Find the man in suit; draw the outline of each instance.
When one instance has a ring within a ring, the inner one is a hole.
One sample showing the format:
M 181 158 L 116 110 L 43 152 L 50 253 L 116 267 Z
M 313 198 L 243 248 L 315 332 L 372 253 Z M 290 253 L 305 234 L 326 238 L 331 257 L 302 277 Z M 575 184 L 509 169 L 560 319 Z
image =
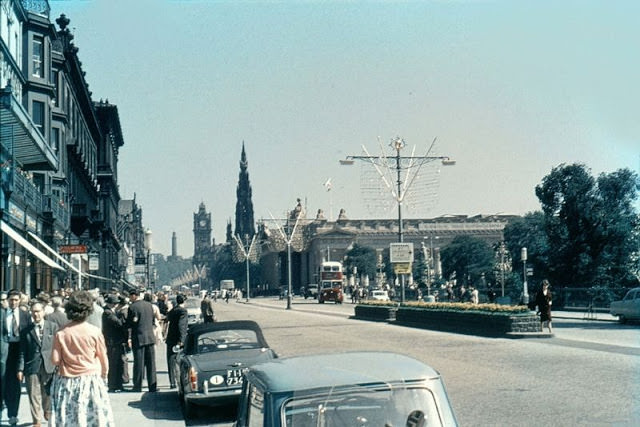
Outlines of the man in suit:
M 59 327 L 57 328 L 62 328 L 69 321 L 64 311 L 62 302 L 62 298 L 59 296 L 55 296 L 51 298 L 51 305 L 53 309 L 52 313 L 45 315 L 45 319 L 49 320 L 55 323 Z
M 56 324 L 45 319 L 43 303 L 36 302 L 31 307 L 32 323 L 21 332 L 20 343 L 20 354 L 18 364 L 18 381 L 25 379 L 34 426 L 40 426 L 40 413 L 44 410 L 44 417 L 48 422 L 51 412 L 51 402 L 46 386 L 53 374 L 54 367 L 51 361 L 53 338 L 58 328 Z
M 139 290 L 134 290 L 130 292 L 131 303 L 128 310 L 127 319 L 127 325 L 131 330 L 131 337 L 134 360 L 133 375 L 133 392 L 140 392 L 142 387 L 143 374 L 146 369 L 147 383 L 150 392 L 156 392 L 157 388 L 155 358 L 155 347 L 156 337 L 154 331 L 154 311 L 151 303 L 139 297 Z
M 119 298 L 114 295 L 109 295 L 106 299 L 106 304 L 102 316 L 102 330 L 107 348 L 107 354 L 109 362 L 108 383 L 108 388 L 110 392 L 119 392 L 123 390 L 123 357 L 126 353 L 126 349 L 128 338 L 128 330 L 125 326 L 126 319 L 116 312 L 115 307 L 119 302 Z
M 182 347 L 186 340 L 188 324 L 188 314 L 184 305 L 185 297 L 179 293 L 176 297 L 176 306 L 169 311 L 166 318 L 168 325 L 167 333 L 165 341 L 166 343 L 166 353 L 170 385 L 171 389 L 176 388 L 176 382 L 179 377 L 179 370 L 176 358 L 177 353 L 173 349 L 174 346 Z
M 17 417 L 19 408 L 21 389 L 21 381 L 18 377 L 18 365 L 20 353 L 20 333 L 30 325 L 31 321 L 31 317 L 29 313 L 19 308 L 20 300 L 20 291 L 13 289 L 8 292 L 7 298 L 9 307 L 0 309 L 0 380 L 1 384 L 0 401 L 6 405 L 10 425 L 16 425 L 18 421 Z
M 203 319 L 204 323 L 213 323 L 215 319 L 214 311 L 214 302 L 210 297 L 209 293 L 206 293 L 203 298 L 201 302 L 201 315 Z

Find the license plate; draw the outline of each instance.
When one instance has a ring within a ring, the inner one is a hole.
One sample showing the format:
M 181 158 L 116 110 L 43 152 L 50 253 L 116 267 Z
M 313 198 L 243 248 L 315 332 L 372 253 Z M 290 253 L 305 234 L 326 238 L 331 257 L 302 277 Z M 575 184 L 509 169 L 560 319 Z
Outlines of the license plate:
M 241 369 L 231 369 L 227 371 L 226 384 L 229 386 L 242 384 L 243 380 L 243 370 Z

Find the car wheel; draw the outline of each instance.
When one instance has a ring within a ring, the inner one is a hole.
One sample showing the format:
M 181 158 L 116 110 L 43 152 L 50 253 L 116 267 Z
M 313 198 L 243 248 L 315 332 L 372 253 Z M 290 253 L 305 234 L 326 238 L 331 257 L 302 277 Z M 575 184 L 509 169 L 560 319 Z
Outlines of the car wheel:
M 624 315 L 619 315 L 618 318 L 619 323 L 623 324 L 627 322 L 627 320 Z
M 187 400 L 186 395 L 184 392 L 181 399 L 181 405 L 184 418 L 187 420 L 194 418 L 195 414 L 195 409 L 194 405 Z

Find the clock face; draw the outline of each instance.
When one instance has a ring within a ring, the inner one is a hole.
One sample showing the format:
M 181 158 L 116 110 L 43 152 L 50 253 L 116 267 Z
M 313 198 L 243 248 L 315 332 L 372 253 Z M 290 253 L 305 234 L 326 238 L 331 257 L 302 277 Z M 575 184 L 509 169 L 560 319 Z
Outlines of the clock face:
M 201 227 L 204 227 L 206 225 L 206 221 L 204 220 L 200 220 L 199 224 L 200 224 Z

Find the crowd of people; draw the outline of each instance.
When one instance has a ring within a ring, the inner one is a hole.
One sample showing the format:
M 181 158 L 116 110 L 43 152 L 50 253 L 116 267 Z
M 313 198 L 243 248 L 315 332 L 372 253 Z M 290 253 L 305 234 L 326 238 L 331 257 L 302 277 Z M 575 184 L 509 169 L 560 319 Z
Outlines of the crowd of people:
M 135 289 L 125 294 L 115 289 L 105 294 L 96 289 L 75 291 L 60 289 L 51 294 L 41 292 L 33 299 L 17 290 L 3 291 L 0 312 L 0 408 L 5 409 L 10 425 L 17 425 L 22 383 L 26 386 L 33 426 L 40 426 L 42 417 L 51 426 L 114 426 L 109 394 L 126 391 L 141 392 L 145 378 L 148 392 L 157 392 L 156 344 L 166 341 L 166 354 L 171 388 L 175 388 L 178 376 L 176 356 L 186 339 L 188 318 L 187 311 L 184 307 L 185 295 L 176 295 L 175 307 L 165 293 L 142 293 Z M 129 374 L 128 357 L 133 355 L 133 372 Z M 132 387 L 125 389 L 125 383 Z

